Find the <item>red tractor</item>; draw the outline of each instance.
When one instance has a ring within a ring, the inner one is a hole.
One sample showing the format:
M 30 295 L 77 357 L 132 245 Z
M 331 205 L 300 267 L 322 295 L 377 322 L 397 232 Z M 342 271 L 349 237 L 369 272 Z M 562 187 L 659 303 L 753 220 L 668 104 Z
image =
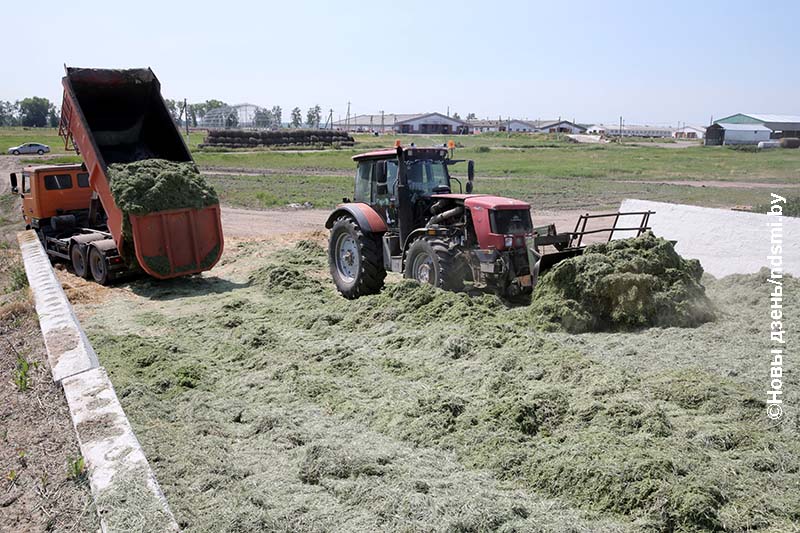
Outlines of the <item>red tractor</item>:
M 460 290 L 468 280 L 478 287 L 487 287 L 506 297 L 514 297 L 532 293 L 541 264 L 541 256 L 535 243 L 529 203 L 491 195 L 473 194 L 474 161 L 467 161 L 467 180 L 465 184 L 450 175 L 449 167 L 462 161 L 450 159 L 445 148 L 398 147 L 354 156 L 357 166 L 354 198 L 338 205 L 325 224 L 330 231 L 329 254 L 330 272 L 341 295 L 351 299 L 381 291 L 387 271 L 402 272 L 405 277 L 448 290 Z M 578 255 L 583 248 L 569 246 L 569 239 L 554 234 L 549 237 L 561 242 L 559 258 Z M 453 193 L 453 184 L 458 184 L 459 193 Z

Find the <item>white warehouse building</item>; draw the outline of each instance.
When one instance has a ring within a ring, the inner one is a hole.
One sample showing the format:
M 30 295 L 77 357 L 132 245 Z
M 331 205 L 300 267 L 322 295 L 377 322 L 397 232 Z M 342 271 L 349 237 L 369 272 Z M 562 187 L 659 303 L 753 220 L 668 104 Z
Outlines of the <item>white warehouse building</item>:
M 673 137 L 674 128 L 656 126 L 623 124 L 621 128 L 618 124 L 614 125 L 595 124 L 589 127 L 585 132 L 589 134 L 602 135 L 610 137 L 620 136 L 625 137 L 642 137 L 665 138 Z

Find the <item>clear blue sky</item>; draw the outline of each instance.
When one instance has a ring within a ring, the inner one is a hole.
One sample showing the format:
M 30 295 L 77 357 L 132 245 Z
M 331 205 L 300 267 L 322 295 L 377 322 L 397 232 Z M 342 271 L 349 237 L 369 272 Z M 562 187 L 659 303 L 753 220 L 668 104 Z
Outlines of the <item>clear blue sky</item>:
M 215 98 L 228 102 L 283 106 L 285 117 L 293 106 L 334 108 L 334 118 L 344 115 L 349 100 L 355 113 L 443 111 L 475 113 L 480 117 L 566 118 L 584 122 L 615 122 L 621 114 L 628 123 L 707 123 L 710 117 L 745 112 L 800 114 L 800 51 L 798 47 L 800 4 L 797 0 L 750 1 L 583 1 L 317 2 L 195 1 L 182 6 L 170 1 L 40 1 L 20 9 L 3 8 L 3 60 L 0 64 L 0 100 L 14 100 L 37 94 L 60 103 L 63 66 L 123 67 L 150 66 L 158 74 L 165 97 L 193 101 Z

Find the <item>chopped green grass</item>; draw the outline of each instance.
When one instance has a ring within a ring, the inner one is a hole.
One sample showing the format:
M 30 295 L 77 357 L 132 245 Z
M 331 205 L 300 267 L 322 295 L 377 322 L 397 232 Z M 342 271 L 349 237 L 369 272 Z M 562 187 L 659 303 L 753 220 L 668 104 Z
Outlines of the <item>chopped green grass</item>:
M 123 404 L 180 521 L 189 531 L 260 528 L 301 531 L 434 529 L 496 531 L 523 530 L 562 531 L 643 530 L 666 531 L 792 531 L 800 505 L 794 486 L 800 482 L 800 449 L 794 410 L 781 425 L 771 425 L 765 415 L 763 366 L 752 362 L 768 352 L 754 328 L 766 290 L 760 275 L 703 281 L 720 318 L 696 328 L 655 328 L 629 333 L 569 335 L 534 330 L 528 308 L 508 308 L 494 296 L 468 297 L 408 282 L 392 283 L 380 294 L 349 301 L 337 296 L 325 273 L 325 251 L 306 242 L 273 255 L 267 265 L 234 269 L 251 276 L 247 285 L 213 277 L 172 281 L 149 293 L 150 282 L 134 283 L 133 291 L 151 297 L 106 303 L 85 325 L 103 364 L 109 369 Z M 786 278 L 786 290 L 798 291 L 797 280 Z M 238 260 L 246 261 L 253 249 L 243 248 Z M 798 400 L 787 390 L 787 406 Z

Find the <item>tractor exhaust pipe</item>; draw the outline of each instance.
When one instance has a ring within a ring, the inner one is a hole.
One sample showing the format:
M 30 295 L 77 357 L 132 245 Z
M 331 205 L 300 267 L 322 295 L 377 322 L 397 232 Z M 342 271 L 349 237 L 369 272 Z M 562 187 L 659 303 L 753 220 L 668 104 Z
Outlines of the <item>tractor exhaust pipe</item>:
M 426 227 L 430 227 L 443 221 L 453 217 L 460 216 L 464 211 L 464 206 L 458 206 L 446 211 L 445 211 L 430 218 L 426 226 Z

